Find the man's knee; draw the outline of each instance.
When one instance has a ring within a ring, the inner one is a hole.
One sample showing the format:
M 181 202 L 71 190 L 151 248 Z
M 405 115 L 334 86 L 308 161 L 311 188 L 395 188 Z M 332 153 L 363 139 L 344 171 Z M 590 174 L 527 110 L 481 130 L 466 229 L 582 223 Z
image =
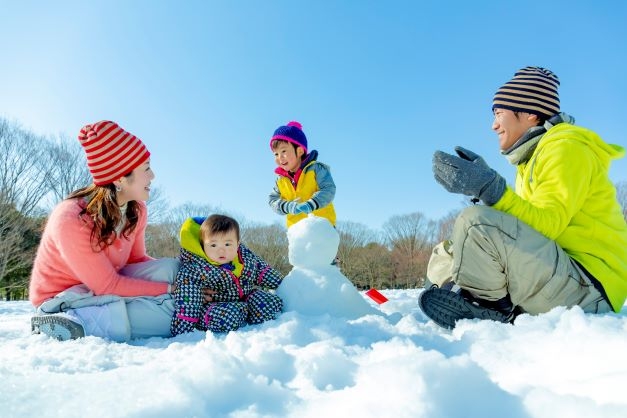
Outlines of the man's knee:
M 457 218 L 456 224 L 468 225 L 468 226 L 472 225 L 481 224 L 489 222 L 502 215 L 503 213 L 491 207 L 482 205 L 473 205 L 463 209 Z
M 484 205 L 475 205 L 466 208 L 462 211 L 456 220 L 453 231 L 453 241 L 461 241 L 471 230 L 476 229 L 482 234 L 488 231 L 497 231 L 511 237 L 515 237 L 519 234 L 519 230 L 524 223 L 521 222 L 514 216 Z

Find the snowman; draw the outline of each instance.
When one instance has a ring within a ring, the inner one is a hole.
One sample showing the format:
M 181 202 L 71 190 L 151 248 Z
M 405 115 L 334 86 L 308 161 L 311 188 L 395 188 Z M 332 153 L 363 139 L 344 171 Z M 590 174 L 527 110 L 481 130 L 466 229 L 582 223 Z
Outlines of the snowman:
M 368 302 L 345 276 L 341 272 L 339 268 L 331 264 L 337 253 L 339 242 L 339 234 L 327 219 L 311 215 L 291 226 L 287 231 L 288 243 L 288 255 L 289 261 L 293 268 L 277 289 L 277 294 L 284 300 L 284 311 L 294 311 L 307 315 L 323 315 L 327 314 L 333 317 L 342 317 L 348 319 L 356 319 L 366 315 L 384 315 Z

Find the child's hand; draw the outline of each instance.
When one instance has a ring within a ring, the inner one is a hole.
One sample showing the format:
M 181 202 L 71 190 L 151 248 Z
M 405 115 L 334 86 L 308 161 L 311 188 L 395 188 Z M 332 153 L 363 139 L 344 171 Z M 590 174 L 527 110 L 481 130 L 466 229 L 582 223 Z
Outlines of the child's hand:
M 294 213 L 297 214 L 303 213 L 304 214 L 308 214 L 312 212 L 313 210 L 311 206 L 308 202 L 304 202 L 296 205 Z
M 300 213 L 295 211 L 300 204 L 300 198 L 297 197 L 296 199 L 290 201 L 286 200 L 283 206 L 285 208 L 285 212 L 293 214 L 295 214 Z

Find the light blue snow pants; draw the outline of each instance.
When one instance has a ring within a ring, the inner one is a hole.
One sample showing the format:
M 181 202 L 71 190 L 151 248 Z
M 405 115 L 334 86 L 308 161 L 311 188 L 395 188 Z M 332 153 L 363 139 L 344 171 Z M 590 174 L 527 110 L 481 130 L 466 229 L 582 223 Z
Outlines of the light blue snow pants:
M 580 306 L 585 312 L 602 313 L 612 311 L 611 307 L 580 268 L 556 242 L 548 238 L 515 217 L 487 206 L 477 205 L 464 209 L 458 217 L 454 226 L 452 238 L 452 266 L 451 273 L 453 281 L 476 297 L 488 300 L 498 300 L 509 294 L 513 304 L 528 313 L 535 314 L 546 312 L 557 306 Z
M 125 298 L 128 317 L 131 330 L 131 338 L 164 337 L 170 337 L 170 324 L 174 311 L 174 304 L 170 293 L 154 297 L 143 297 Z M 174 283 L 179 266 L 179 261 L 175 258 L 162 258 L 162 259 L 127 265 L 119 273 L 133 277 L 139 277 L 160 282 Z
M 170 324 L 174 311 L 174 305 L 170 293 L 154 297 L 150 296 L 134 297 L 122 297 L 114 295 L 104 295 L 96 296 L 85 285 L 77 285 L 46 301 L 36 309 L 38 314 L 51 314 L 61 312 L 67 312 L 79 318 L 83 325 L 86 335 L 92 335 L 110 339 L 114 341 L 125 342 L 134 338 L 163 337 L 170 337 Z M 161 258 L 140 263 L 130 264 L 120 270 L 120 274 L 158 282 L 174 283 L 179 266 L 178 258 Z

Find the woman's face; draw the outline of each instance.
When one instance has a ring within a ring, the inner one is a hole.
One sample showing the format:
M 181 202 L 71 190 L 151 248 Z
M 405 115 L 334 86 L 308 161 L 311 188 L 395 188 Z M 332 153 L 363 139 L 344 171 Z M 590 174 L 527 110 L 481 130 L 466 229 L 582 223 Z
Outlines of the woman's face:
M 123 205 L 130 201 L 147 201 L 149 198 L 151 181 L 155 178 L 155 176 L 150 166 L 150 162 L 149 158 L 146 162 L 135 168 L 129 176 L 123 177 L 114 183 L 122 190 L 116 192 L 116 194 L 118 205 L 122 206 Z

